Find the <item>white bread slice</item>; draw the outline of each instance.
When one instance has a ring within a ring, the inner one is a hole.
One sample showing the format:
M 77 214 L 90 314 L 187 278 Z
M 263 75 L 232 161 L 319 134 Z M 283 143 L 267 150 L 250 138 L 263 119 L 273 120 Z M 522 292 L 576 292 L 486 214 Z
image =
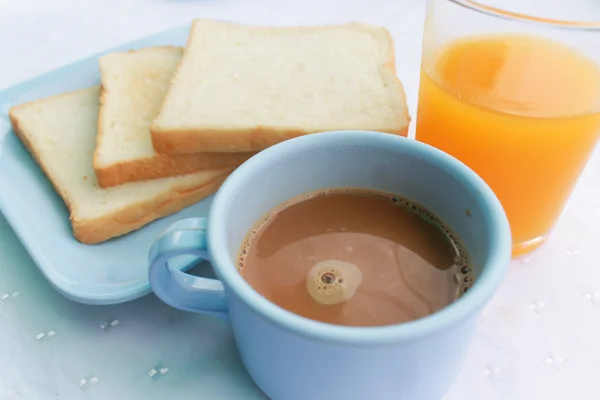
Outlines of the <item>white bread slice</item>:
M 184 55 L 173 77 L 161 110 L 151 127 L 153 146 L 160 153 L 181 154 L 202 151 L 231 152 L 258 151 L 289 138 L 321 131 L 351 129 L 373 130 L 406 135 L 410 121 L 404 90 L 395 73 L 394 48 L 393 40 L 385 28 L 358 23 L 317 27 L 260 27 L 196 19 L 192 25 Z
M 131 182 L 181 175 L 198 171 L 237 166 L 255 153 L 235 153 L 231 154 L 203 153 L 169 156 L 157 153 L 152 146 L 149 127 L 151 122 L 158 114 L 171 78 L 182 55 L 182 48 L 165 46 L 147 48 L 133 51 L 112 53 L 100 58 L 99 62 L 102 86 L 100 111 L 98 125 L 97 145 L 94 155 L 94 167 L 99 185 L 104 188 Z
M 38 100 L 13 107 L 9 112 L 14 130 L 45 173 L 69 209 L 75 238 L 83 243 L 97 243 L 130 232 L 158 218 L 168 215 L 196 202 L 215 191 L 233 168 L 199 172 L 183 176 L 129 184 L 107 189 L 99 188 L 93 170 L 92 157 L 95 146 L 99 105 L 99 87 L 86 89 Z

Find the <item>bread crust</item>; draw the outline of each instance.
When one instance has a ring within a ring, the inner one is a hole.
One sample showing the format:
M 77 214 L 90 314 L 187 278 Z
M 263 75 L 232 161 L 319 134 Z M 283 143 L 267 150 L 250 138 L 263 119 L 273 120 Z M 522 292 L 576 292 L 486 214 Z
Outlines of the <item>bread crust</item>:
M 225 169 L 222 174 L 213 180 L 196 185 L 180 186 L 173 186 L 158 196 L 120 209 L 110 214 L 95 219 L 79 219 L 74 204 L 43 163 L 34 145 L 26 134 L 21 120 L 16 116 L 16 112 L 19 108 L 27 106 L 31 103 L 45 101 L 44 99 L 12 107 L 9 111 L 9 115 L 13 129 L 17 136 L 42 170 L 56 191 L 62 199 L 70 213 L 70 220 L 75 238 L 83 244 L 96 244 L 134 231 L 155 220 L 174 213 L 203 199 L 216 191 L 234 168 Z M 69 95 L 74 92 L 69 92 L 61 95 Z
M 212 170 L 239 166 L 256 153 L 234 153 L 230 154 L 206 153 L 200 154 L 196 154 L 169 156 L 165 154 L 160 154 L 150 157 L 112 164 L 110 166 L 102 167 L 94 166 L 97 179 L 100 187 L 107 188 L 129 183 L 184 175 L 201 171 Z
M 96 244 L 134 231 L 153 221 L 172 214 L 194 204 L 217 191 L 220 186 L 230 173 L 228 172 L 217 179 L 196 187 L 184 189 L 174 187 L 160 196 L 122 209 L 109 215 L 89 220 L 80 220 L 73 217 L 73 211 L 71 215 L 74 237 L 83 244 Z
M 150 129 L 153 146 L 157 152 L 168 155 L 197 153 L 202 151 L 207 152 L 222 152 L 227 153 L 260 151 L 282 141 L 304 135 L 319 132 L 295 127 L 258 126 L 241 129 L 231 129 L 216 127 L 204 127 L 200 128 L 190 127 L 165 127 L 152 123 Z M 385 27 L 377 27 L 382 30 L 388 39 L 388 58 L 381 66 L 382 73 L 392 81 L 397 90 L 402 96 L 406 105 L 406 95 L 402 84 L 396 74 L 395 53 L 393 37 Z M 405 111 L 406 117 L 395 126 L 362 128 L 353 126 L 343 127 L 344 126 L 334 127 L 328 130 L 362 129 L 382 132 L 404 136 L 408 135 L 409 124 L 411 120 L 407 105 Z M 195 19 L 192 24 L 188 38 L 188 44 L 184 49 L 183 56 L 172 78 L 164 102 L 168 101 L 176 77 L 184 61 L 189 48 L 194 44 L 194 33 L 203 19 Z M 365 24 L 354 22 L 347 25 L 365 26 Z M 305 29 L 320 29 L 317 27 L 306 27 Z M 321 29 L 326 29 L 331 26 L 322 26 Z M 160 118 L 161 111 L 156 119 Z

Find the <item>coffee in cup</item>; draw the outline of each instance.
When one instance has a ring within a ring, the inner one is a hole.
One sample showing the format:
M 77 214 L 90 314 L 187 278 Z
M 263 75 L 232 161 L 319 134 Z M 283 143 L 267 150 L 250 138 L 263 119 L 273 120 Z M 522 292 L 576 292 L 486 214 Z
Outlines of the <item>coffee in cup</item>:
M 256 223 L 245 238 L 238 255 L 237 269 L 250 285 L 265 298 L 283 308 L 300 316 L 327 323 L 350 326 L 374 326 L 398 324 L 427 316 L 449 305 L 469 289 L 473 282 L 468 255 L 457 236 L 435 215 L 420 205 L 402 197 L 385 193 L 355 189 L 336 189 L 319 191 L 292 199 L 275 208 Z

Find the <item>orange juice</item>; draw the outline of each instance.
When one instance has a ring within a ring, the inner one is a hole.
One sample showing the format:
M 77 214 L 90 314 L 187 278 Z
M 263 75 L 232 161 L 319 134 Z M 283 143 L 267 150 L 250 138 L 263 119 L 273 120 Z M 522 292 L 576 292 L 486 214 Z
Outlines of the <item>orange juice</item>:
M 600 67 L 581 53 L 561 43 L 539 37 L 515 34 L 482 36 L 460 39 L 444 47 L 430 59 L 424 55 L 420 87 L 416 138 L 443 150 L 467 164 L 487 182 L 499 198 L 508 216 L 513 236 L 513 255 L 518 255 L 534 249 L 542 243 L 555 223 L 600 134 Z

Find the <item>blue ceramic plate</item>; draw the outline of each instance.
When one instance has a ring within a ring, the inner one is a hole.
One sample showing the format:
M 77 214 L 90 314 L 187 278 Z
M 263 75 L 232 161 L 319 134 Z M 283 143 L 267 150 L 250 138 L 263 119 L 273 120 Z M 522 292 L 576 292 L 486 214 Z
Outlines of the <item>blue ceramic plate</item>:
M 185 45 L 189 26 L 161 33 L 127 44 L 53 71 L 0 92 L 0 209 L 44 275 L 56 289 L 66 297 L 79 302 L 98 305 L 120 303 L 140 297 L 151 291 L 147 276 L 147 253 L 154 239 L 168 226 L 176 220 L 193 216 L 206 216 L 210 205 L 210 198 L 169 217 L 154 222 L 131 234 L 97 245 L 83 245 L 74 239 L 69 220 L 69 213 L 45 176 L 13 133 L 7 113 L 10 107 L 23 102 L 99 84 L 98 58 L 107 52 L 159 45 Z M 189 258 L 176 259 L 176 268 L 186 269 L 194 265 L 197 260 Z

